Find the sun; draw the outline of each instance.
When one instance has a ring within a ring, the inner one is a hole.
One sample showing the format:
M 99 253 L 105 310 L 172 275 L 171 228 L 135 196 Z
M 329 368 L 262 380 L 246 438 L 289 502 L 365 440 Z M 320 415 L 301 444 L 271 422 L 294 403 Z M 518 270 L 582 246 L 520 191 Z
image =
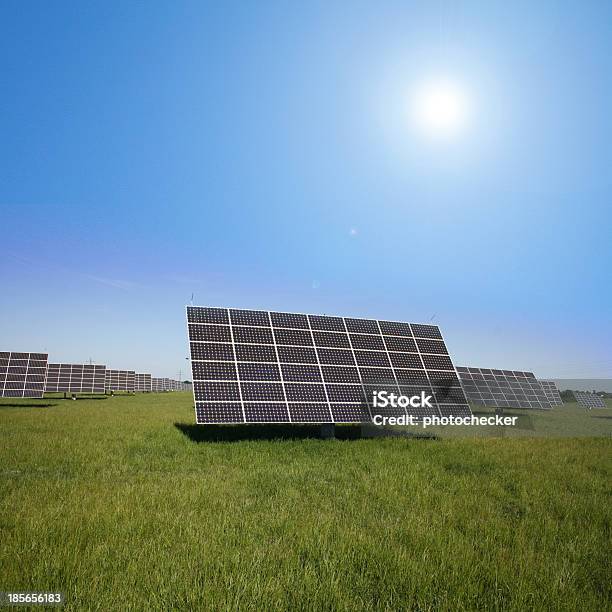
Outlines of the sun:
M 457 134 L 466 127 L 468 116 L 468 102 L 467 97 L 462 87 L 448 80 L 436 80 L 424 83 L 415 89 L 411 101 L 411 110 L 412 120 L 416 128 L 433 137 L 449 137 Z

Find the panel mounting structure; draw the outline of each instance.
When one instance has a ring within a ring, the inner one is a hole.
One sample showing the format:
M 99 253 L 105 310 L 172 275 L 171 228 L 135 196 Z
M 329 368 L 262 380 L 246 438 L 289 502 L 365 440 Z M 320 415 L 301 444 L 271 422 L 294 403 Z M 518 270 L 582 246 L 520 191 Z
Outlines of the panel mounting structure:
M 470 416 L 471 412 L 438 326 L 380 320 L 266 311 L 187 306 L 187 321 L 192 369 L 193 389 L 197 423 L 351 423 L 370 422 L 374 413 L 383 416 Z M 374 407 L 374 391 L 413 397 L 422 393 L 432 398 L 430 407 Z

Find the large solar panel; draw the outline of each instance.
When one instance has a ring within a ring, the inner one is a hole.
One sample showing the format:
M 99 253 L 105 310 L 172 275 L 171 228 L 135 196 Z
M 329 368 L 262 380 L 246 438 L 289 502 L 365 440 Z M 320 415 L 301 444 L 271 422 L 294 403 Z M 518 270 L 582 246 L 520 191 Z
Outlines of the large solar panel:
M 105 388 L 111 391 L 128 391 L 133 392 L 135 389 L 135 371 L 118 370 L 106 369 Z
M 584 391 L 573 391 L 573 394 L 578 404 L 579 405 L 589 409 L 598 408 L 607 408 L 603 398 L 593 393 Z
M 464 367 L 457 367 L 457 371 L 467 398 L 471 403 L 491 407 L 503 407 L 541 409 L 549 409 L 553 406 L 547 397 L 543 387 L 532 372 L 517 371 Z
M 45 387 L 45 392 L 94 393 L 105 393 L 105 385 L 106 365 L 99 365 L 56 363 L 49 363 L 47 369 L 47 377 Z
M 191 356 L 193 387 L 197 423 L 265 422 L 276 423 L 344 423 L 370 421 L 373 413 L 385 416 L 470 416 L 471 412 L 438 326 L 352 318 L 206 307 L 186 307 Z M 424 394 L 434 397 L 431 408 L 379 408 L 372 405 L 375 390 L 409 396 Z
M 539 381 L 543 388 L 546 396 L 552 406 L 558 406 L 563 405 L 563 400 L 562 400 L 558 389 L 554 381 L 540 380 Z
M 44 393 L 47 367 L 48 354 L 44 353 L 0 352 L 0 391 L 2 397 L 17 397 L 42 398 Z
M 145 373 L 135 373 L 135 391 L 142 392 L 148 392 L 152 391 L 152 378 L 151 374 Z

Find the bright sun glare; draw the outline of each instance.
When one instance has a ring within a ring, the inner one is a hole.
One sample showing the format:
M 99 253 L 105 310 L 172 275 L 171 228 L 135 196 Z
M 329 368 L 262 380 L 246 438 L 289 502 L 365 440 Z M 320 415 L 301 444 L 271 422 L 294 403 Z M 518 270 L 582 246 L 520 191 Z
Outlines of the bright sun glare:
M 467 99 L 462 88 L 452 82 L 439 80 L 426 83 L 417 88 L 413 96 L 411 108 L 413 121 L 416 127 L 427 134 L 436 137 L 448 137 L 461 131 L 465 126 L 468 116 L 468 108 Z

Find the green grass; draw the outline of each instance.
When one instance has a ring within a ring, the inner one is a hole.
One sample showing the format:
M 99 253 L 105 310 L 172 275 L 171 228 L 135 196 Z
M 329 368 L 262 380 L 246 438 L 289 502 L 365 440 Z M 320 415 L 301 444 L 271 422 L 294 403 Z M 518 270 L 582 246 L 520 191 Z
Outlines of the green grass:
M 463 427 L 447 426 L 427 428 L 424 432 L 442 437 L 509 437 L 513 438 L 526 437 L 540 438 L 545 437 L 588 437 L 601 436 L 612 437 L 612 400 L 607 400 L 607 408 L 588 410 L 574 403 L 566 403 L 551 410 L 503 409 L 503 416 L 518 416 L 515 427 L 486 426 L 478 427 Z M 473 414 L 477 416 L 491 416 L 495 414 L 495 409 L 478 406 L 472 406 Z M 418 432 L 418 428 L 412 430 Z
M 187 393 L 120 396 L 104 400 L 25 400 L 0 402 L 0 590 L 64 591 L 68 610 L 231 610 L 606 610 L 612 605 L 610 562 L 612 442 L 611 438 L 521 438 L 501 437 L 425 440 L 398 438 L 354 439 L 355 427 L 340 430 L 344 440 L 325 441 L 304 437 L 269 439 L 268 427 L 222 429 L 193 427 L 192 397 Z M 578 417 L 569 406 L 551 418 L 557 419 Z

